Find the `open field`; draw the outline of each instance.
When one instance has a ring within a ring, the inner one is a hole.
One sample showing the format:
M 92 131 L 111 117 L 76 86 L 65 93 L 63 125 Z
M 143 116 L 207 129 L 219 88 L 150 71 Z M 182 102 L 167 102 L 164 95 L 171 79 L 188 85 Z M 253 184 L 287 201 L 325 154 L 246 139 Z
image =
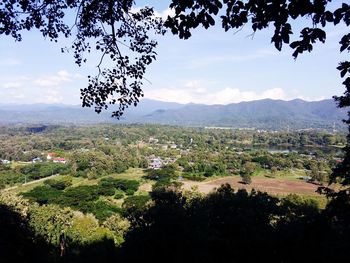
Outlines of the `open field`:
M 197 186 L 199 191 L 204 193 L 208 193 L 223 184 L 228 183 L 235 189 L 245 189 L 249 190 L 254 189 L 276 195 L 284 195 L 292 193 L 303 195 L 315 196 L 319 195 L 315 192 L 318 186 L 314 184 L 306 182 L 298 178 L 305 174 L 302 170 L 290 171 L 286 174 L 280 174 L 280 171 L 275 178 L 268 177 L 268 173 L 260 169 L 252 178 L 252 182 L 249 186 L 241 183 L 241 177 L 237 175 L 235 176 L 209 178 L 203 182 L 187 181 L 183 181 L 185 190 L 190 190 L 192 186 Z M 79 177 L 73 177 L 73 186 L 86 185 L 96 185 L 102 178 L 111 177 L 121 179 L 137 180 L 141 182 L 140 188 L 138 192 L 151 192 L 152 182 L 143 178 L 145 174 L 144 170 L 139 168 L 131 168 L 124 172 L 119 174 L 113 174 L 96 179 L 90 179 Z M 8 191 L 12 191 L 17 193 L 29 191 L 37 186 L 43 185 L 44 181 L 51 177 L 48 177 L 25 184 L 9 188 Z M 60 177 L 60 175 L 55 175 L 52 177 Z
M 208 193 L 226 183 L 230 184 L 232 188 L 237 189 L 245 189 L 249 191 L 253 189 L 265 192 L 276 195 L 286 195 L 292 193 L 303 195 L 309 195 L 314 196 L 320 195 L 316 191 L 319 186 L 314 184 L 305 182 L 301 180 L 283 178 L 271 178 L 259 176 L 252 176 L 252 183 L 248 185 L 241 183 L 241 176 L 231 176 L 228 177 L 202 182 L 184 181 L 183 189 L 189 190 L 193 187 L 198 187 L 199 192 Z
M 145 174 L 143 169 L 137 168 L 131 168 L 126 171 L 122 173 L 118 174 L 113 174 L 101 177 L 97 179 L 91 179 L 79 177 L 73 177 L 72 187 L 84 185 L 96 185 L 102 178 L 111 177 L 118 179 L 122 179 L 137 180 L 141 182 L 140 188 L 138 192 L 151 192 L 151 183 L 147 180 L 142 178 Z M 29 182 L 25 184 L 13 186 L 4 190 L 9 191 L 16 193 L 26 192 L 31 190 L 36 187 L 43 185 L 45 180 L 52 178 L 59 178 L 63 175 L 54 175 L 52 176 L 33 181 Z

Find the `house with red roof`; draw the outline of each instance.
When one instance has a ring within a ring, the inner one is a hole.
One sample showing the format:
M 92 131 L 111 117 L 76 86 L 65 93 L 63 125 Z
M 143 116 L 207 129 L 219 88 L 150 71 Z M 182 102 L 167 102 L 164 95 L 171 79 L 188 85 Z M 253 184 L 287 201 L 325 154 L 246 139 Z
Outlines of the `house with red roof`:
M 66 164 L 66 162 L 65 158 L 61 157 L 55 157 L 51 160 L 55 163 L 61 163 Z
M 49 154 L 48 152 L 46 159 L 48 160 L 52 160 L 56 155 L 56 153 L 54 153 L 50 152 Z

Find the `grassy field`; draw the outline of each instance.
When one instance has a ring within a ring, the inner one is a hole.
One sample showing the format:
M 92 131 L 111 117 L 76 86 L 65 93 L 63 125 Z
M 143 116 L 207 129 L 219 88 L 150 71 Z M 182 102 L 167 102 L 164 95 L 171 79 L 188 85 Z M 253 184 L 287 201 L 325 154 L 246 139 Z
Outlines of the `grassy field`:
M 148 193 L 151 189 L 152 184 L 150 181 L 143 178 L 145 174 L 143 169 L 135 168 L 131 168 L 123 173 L 117 174 L 113 174 L 102 177 L 95 179 L 91 179 L 80 177 L 72 177 L 73 179 L 72 186 L 74 187 L 82 185 L 96 185 L 102 178 L 111 177 L 115 178 L 120 179 L 139 180 L 141 184 L 140 189 L 135 194 L 141 194 Z M 16 193 L 27 192 L 38 186 L 44 185 L 44 181 L 48 179 L 47 178 L 36 181 L 34 181 L 24 184 L 18 186 L 10 187 L 8 191 Z M 54 176 L 54 178 L 58 179 L 63 176 L 59 175 L 58 176 Z
M 241 183 L 241 177 L 237 175 L 221 177 L 219 176 L 211 177 L 202 182 L 197 182 L 185 180 L 182 188 L 189 191 L 192 187 L 196 187 L 201 193 L 208 193 L 226 183 L 230 184 L 235 189 L 245 189 L 249 191 L 253 189 L 265 192 L 277 196 L 284 196 L 293 193 L 316 200 L 320 203 L 321 207 L 326 205 L 326 197 L 320 195 L 316 192 L 318 185 L 306 182 L 300 178 L 306 175 L 304 170 L 300 170 L 296 169 L 288 171 L 278 171 L 274 177 L 272 177 L 270 172 L 263 169 L 259 169 L 252 175 L 252 182 L 249 186 Z M 138 180 L 141 184 L 139 190 L 134 194 L 139 195 L 143 195 L 150 192 L 154 183 L 155 182 L 143 178 L 145 174 L 144 169 L 135 168 L 131 168 L 123 173 L 117 174 L 113 174 L 96 179 L 91 179 L 79 177 L 73 177 L 73 187 L 84 185 L 96 185 L 102 178 L 111 177 L 121 179 Z M 29 191 L 38 186 L 43 185 L 45 180 L 43 180 L 36 182 L 32 182 L 15 187 L 10 188 L 9 191 L 16 193 Z M 122 205 L 123 199 L 116 200 L 112 198 L 108 198 L 106 201 L 119 205 Z M 59 175 L 54 178 L 59 178 L 62 176 Z
M 258 168 L 253 174 L 253 178 L 263 177 L 279 179 L 288 180 L 294 180 L 299 181 L 301 177 L 305 176 L 307 175 L 304 169 L 294 169 L 277 171 L 275 175 L 273 176 L 269 170 L 264 170 L 266 169 Z
M 285 195 L 293 193 L 305 196 L 321 196 L 316 191 L 319 186 L 305 181 L 301 178 L 306 175 L 305 171 L 298 169 L 279 171 L 273 177 L 269 171 L 262 169 L 257 169 L 252 176 L 252 183 L 248 185 L 242 183 L 239 175 L 209 178 L 202 182 L 184 181 L 184 189 L 189 189 L 194 186 L 198 187 L 199 191 L 204 193 L 208 193 L 223 184 L 228 183 L 235 189 L 247 189 L 249 192 L 253 189 L 266 192 L 275 195 Z

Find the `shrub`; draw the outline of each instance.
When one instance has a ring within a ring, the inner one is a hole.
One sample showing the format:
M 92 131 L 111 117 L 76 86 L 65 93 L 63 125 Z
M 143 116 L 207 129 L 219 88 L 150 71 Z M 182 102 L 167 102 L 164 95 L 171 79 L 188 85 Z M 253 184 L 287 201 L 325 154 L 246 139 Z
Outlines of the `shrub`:
M 98 190 L 98 194 L 105 196 L 110 196 L 114 195 L 115 191 L 115 187 L 113 186 L 108 185 L 108 186 L 99 185 Z
M 119 190 L 116 190 L 115 193 L 114 198 L 116 199 L 120 199 L 124 197 L 124 195 L 123 191 Z
M 134 195 L 135 191 L 131 189 L 128 189 L 125 191 L 126 195 L 131 196 L 129 195 Z
M 92 202 L 87 202 L 83 204 L 82 205 L 79 210 L 85 213 L 90 213 L 94 214 L 97 219 L 101 221 L 103 221 L 107 218 L 116 213 L 121 213 L 122 209 L 116 206 L 103 201 L 98 200 L 100 201 Z
M 44 186 L 38 186 L 31 190 L 31 191 L 24 193 L 22 193 L 22 196 L 31 200 L 39 203 L 40 204 L 57 203 L 60 198 L 62 194 L 62 191 L 56 189 L 46 185 Z
M 202 174 L 188 173 L 183 173 L 183 175 L 182 176 L 187 179 L 189 180 L 196 181 L 202 181 L 206 179 L 206 177 L 201 175 Z
M 138 190 L 140 184 L 138 181 L 134 180 L 121 179 L 117 179 L 110 177 L 109 178 L 105 178 L 100 181 L 99 184 L 100 187 L 109 187 L 113 186 L 115 188 L 123 191 L 127 191 L 129 189 L 134 191 L 134 192 Z
M 251 184 L 252 181 L 251 176 L 250 174 L 245 173 L 243 174 L 242 175 L 242 182 L 245 184 Z
M 91 186 L 83 185 L 84 186 L 73 187 L 69 188 L 64 191 L 62 196 L 59 201 L 60 205 L 68 206 L 76 208 L 80 211 L 84 207 L 86 202 L 96 201 L 99 197 L 98 192 L 98 186 L 96 185 Z
M 151 197 L 148 195 L 138 195 L 136 196 L 130 196 L 125 199 L 123 204 L 122 207 L 127 210 L 132 209 L 134 210 L 135 209 L 139 210 L 145 208 L 146 204 L 151 200 Z
M 69 176 L 64 176 L 64 177 L 57 179 L 49 179 L 44 181 L 44 185 L 45 184 L 49 186 L 58 190 L 63 190 L 68 187 L 72 185 L 72 178 Z

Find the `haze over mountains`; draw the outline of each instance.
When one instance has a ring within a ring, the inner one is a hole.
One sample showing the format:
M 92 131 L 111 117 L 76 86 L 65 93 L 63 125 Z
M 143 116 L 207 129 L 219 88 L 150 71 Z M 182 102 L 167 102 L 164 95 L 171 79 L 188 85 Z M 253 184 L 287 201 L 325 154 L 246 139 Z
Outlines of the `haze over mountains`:
M 0 104 L 0 124 L 77 124 L 110 123 L 150 123 L 165 124 L 185 126 L 214 126 L 240 128 L 250 128 L 276 130 L 295 129 L 305 129 L 314 128 L 331 130 L 335 126 L 337 130 L 347 127 L 340 121 L 346 117 L 346 110 L 337 108 L 335 103 L 332 99 L 319 101 L 309 102 L 298 99 L 288 101 L 268 99 L 222 105 L 183 104 L 145 99 L 140 102 L 138 106 L 128 109 L 122 119 L 118 120 L 110 117 L 110 110 L 97 115 L 92 109 L 69 105 L 57 104 L 52 105 L 48 104 L 17 105 L 11 104 Z

